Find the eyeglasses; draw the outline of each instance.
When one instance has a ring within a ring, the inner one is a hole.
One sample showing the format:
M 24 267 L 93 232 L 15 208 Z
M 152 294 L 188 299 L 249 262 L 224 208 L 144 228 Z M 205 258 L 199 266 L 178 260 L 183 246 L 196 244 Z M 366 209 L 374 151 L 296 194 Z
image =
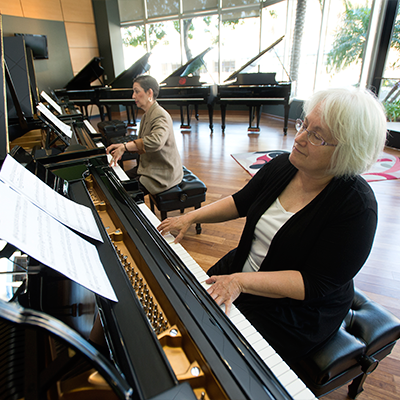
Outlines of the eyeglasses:
M 301 119 L 297 119 L 295 125 L 297 132 L 300 132 L 304 130 L 307 132 L 307 138 L 310 143 L 315 146 L 331 146 L 335 147 L 338 145 L 328 143 L 320 136 L 315 132 L 307 130 L 304 123 Z

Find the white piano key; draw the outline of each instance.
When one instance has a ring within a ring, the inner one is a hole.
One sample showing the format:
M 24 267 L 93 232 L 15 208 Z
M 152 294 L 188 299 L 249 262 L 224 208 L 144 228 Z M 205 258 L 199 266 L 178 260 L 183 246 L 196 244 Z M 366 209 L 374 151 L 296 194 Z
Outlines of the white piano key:
M 300 392 L 306 388 L 306 386 L 299 378 L 287 385 L 285 388 L 289 393 L 291 396 L 297 400 L 296 397 L 297 394 L 302 393 Z
M 293 372 L 288 365 L 284 362 L 280 362 L 280 363 L 273 367 L 272 370 L 275 375 L 276 376 L 282 381 L 281 377 L 287 372 Z M 296 378 L 297 380 L 297 376 L 296 374 Z
M 286 387 L 288 387 L 291 383 L 295 382 L 298 378 L 296 374 L 293 371 L 289 370 L 282 374 L 281 373 L 280 379 L 279 377 L 281 383 Z M 274 371 L 273 371 L 275 375 L 276 375 Z
M 112 167 L 113 170 L 116 174 L 118 178 L 122 181 L 127 181 L 131 179 L 126 175 L 126 174 L 124 170 L 117 164 L 117 165 Z M 110 163 L 112 159 L 112 158 L 111 154 L 107 154 L 107 159 L 108 163 Z
M 272 347 L 272 346 L 269 345 L 263 349 L 258 353 L 261 359 L 268 365 L 267 359 L 277 353 L 275 351 Z
M 272 369 L 275 366 L 284 361 L 282 359 L 275 351 L 274 354 L 273 354 L 266 359 L 265 361 L 269 367 L 270 368 Z
M 306 387 L 298 393 L 296 395 L 295 400 L 316 400 L 316 398 L 309 388 Z
M 265 340 L 260 340 L 255 343 L 252 346 L 257 353 L 260 354 L 262 350 L 268 347 L 270 347 Z

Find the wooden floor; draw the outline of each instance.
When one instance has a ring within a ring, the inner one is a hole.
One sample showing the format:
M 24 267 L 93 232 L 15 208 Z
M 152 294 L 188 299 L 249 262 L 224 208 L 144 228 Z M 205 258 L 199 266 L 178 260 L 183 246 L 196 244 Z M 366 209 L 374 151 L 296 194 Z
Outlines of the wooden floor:
M 178 147 L 184 165 L 200 178 L 208 187 L 205 205 L 229 195 L 241 188 L 251 177 L 236 163 L 231 154 L 278 149 L 291 150 L 295 132 L 293 122 L 289 122 L 288 136 L 283 135 L 283 123 L 280 119 L 267 116 L 262 117 L 260 134 L 248 134 L 248 113 L 228 111 L 225 135 L 221 131 L 221 120 L 217 114 L 214 118 L 214 133 L 210 134 L 207 113 L 201 114 L 197 122 L 193 117 L 191 130 L 181 130 L 179 114 L 172 112 L 175 134 Z M 371 183 L 379 204 L 379 223 L 373 248 L 368 260 L 355 279 L 356 286 L 376 301 L 400 318 L 400 180 Z M 194 226 L 190 229 L 181 244 L 205 271 L 228 251 L 237 245 L 244 223 L 241 219 L 219 224 L 202 224 L 202 234 L 197 235 Z M 367 378 L 363 393 L 357 398 L 361 400 L 384 399 L 400 399 L 400 345 L 397 344 L 392 354 L 384 359 L 373 374 Z M 347 388 L 344 387 L 324 397 L 324 399 L 347 399 Z M 388 153 L 400 156 L 400 151 L 387 149 Z M 178 215 L 180 212 L 173 212 L 168 215 Z

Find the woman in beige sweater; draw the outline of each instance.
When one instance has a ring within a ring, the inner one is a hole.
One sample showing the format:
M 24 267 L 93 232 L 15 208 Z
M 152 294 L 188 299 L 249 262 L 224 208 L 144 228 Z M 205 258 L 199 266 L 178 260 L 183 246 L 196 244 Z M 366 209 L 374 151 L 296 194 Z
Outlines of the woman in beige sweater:
M 138 139 L 126 143 L 112 144 L 107 149 L 107 154 L 112 154 L 111 166 L 115 165 L 121 158 L 125 151 L 138 153 L 140 157 L 137 168 L 133 172 L 129 171 L 129 176 L 139 180 L 141 190 L 146 194 L 156 194 L 167 190 L 181 182 L 183 177 L 183 171 L 181 159 L 176 145 L 171 116 L 165 109 L 160 106 L 156 100 L 159 93 L 159 86 L 156 80 L 152 77 L 148 75 L 142 75 L 133 80 L 133 93 L 132 97 L 135 101 L 138 108 L 141 108 L 144 112 L 141 121 L 138 135 Z

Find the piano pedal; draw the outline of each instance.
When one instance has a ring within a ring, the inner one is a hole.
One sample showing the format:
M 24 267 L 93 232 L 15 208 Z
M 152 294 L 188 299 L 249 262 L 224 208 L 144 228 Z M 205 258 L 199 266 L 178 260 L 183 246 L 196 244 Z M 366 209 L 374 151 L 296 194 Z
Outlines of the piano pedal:
M 182 125 L 184 124 L 180 125 L 180 129 L 185 130 L 191 130 L 191 126 L 189 125 Z
M 249 127 L 248 130 L 250 132 L 254 132 L 258 133 L 260 132 L 260 128 L 258 127 Z

